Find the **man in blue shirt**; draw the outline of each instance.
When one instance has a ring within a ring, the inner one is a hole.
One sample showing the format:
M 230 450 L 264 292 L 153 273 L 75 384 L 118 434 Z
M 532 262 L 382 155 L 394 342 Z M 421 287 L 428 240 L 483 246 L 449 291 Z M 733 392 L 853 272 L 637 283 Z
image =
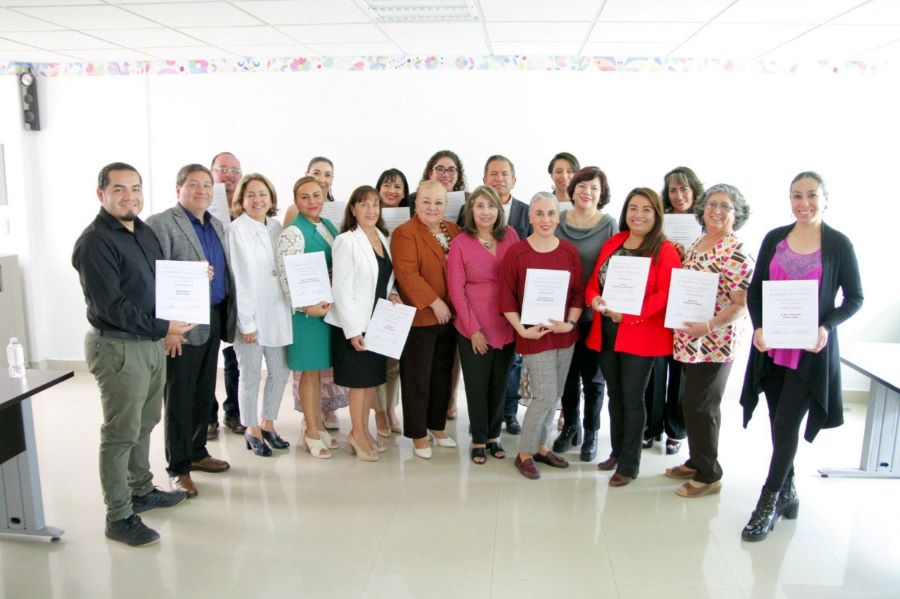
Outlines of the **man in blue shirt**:
M 183 337 L 167 336 L 164 340 L 167 356 L 167 377 L 165 389 L 165 420 L 167 468 L 173 488 L 184 491 L 188 497 L 196 496 L 198 491 L 191 477 L 191 471 L 222 473 L 231 467 L 228 463 L 210 456 L 206 448 L 208 419 L 215 393 L 218 349 L 222 340 L 233 341 L 235 322 L 234 283 L 227 260 L 228 246 L 223 224 L 207 211 L 212 199 L 213 178 L 210 171 L 204 165 L 190 164 L 180 170 L 176 179 L 177 205 L 151 217 L 146 221 L 158 236 L 165 260 L 203 261 L 210 265 L 210 324 L 198 326 Z

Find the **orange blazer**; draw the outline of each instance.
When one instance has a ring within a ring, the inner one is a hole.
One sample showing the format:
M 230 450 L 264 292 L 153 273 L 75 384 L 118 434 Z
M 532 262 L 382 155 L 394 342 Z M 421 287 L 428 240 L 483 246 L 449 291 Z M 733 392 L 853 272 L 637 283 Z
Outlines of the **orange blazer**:
M 439 243 L 417 216 L 413 216 L 410 220 L 396 228 L 391 236 L 391 253 L 396 281 L 400 296 L 404 303 L 415 307 L 417 311 L 412 326 L 431 326 L 439 323 L 430 305 L 435 299 L 440 298 L 452 309 L 447 282 L 447 259 Z M 454 237 L 460 233 L 459 227 L 451 221 L 443 220 L 449 234 Z

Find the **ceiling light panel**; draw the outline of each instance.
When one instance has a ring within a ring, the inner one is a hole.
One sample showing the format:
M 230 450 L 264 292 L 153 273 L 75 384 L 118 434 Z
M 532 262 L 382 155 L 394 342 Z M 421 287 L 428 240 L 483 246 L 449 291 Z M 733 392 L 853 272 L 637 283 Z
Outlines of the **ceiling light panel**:
M 473 0 L 357 0 L 359 5 L 375 21 L 381 23 L 438 22 L 453 22 L 478 21 L 478 16 Z

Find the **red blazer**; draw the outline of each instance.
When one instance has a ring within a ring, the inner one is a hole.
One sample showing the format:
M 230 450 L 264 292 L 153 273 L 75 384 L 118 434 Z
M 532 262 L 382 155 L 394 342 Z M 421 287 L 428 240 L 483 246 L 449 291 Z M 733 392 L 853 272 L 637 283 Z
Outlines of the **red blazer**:
M 648 276 L 647 287 L 640 316 L 624 314 L 619 327 L 614 350 L 647 357 L 672 355 L 673 331 L 664 327 L 664 322 L 672 269 L 681 268 L 681 260 L 673 244 L 665 240 L 660 248 L 657 256 L 652 260 Z M 585 299 L 589 310 L 594 298 L 602 294 L 598 278 L 599 269 L 615 251 L 619 249 L 630 235 L 629 231 L 623 231 L 608 239 L 602 247 L 592 275 L 588 280 L 585 292 Z M 598 314 L 592 321 L 592 326 L 586 341 L 588 348 L 601 351 L 601 319 Z

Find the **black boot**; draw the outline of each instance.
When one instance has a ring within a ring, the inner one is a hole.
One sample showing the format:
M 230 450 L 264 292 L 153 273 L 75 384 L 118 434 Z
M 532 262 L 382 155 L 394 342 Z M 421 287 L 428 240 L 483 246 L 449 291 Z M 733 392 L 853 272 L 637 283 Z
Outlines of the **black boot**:
M 554 442 L 552 448 L 555 453 L 559 454 L 567 452 L 575 445 L 578 445 L 577 435 L 578 435 L 579 428 L 575 425 L 566 424 Z
M 597 452 L 597 431 L 584 430 L 584 438 L 580 452 L 580 460 L 584 462 L 591 462 L 596 458 Z
M 778 516 L 777 507 L 779 495 L 778 491 L 770 491 L 763 487 L 756 508 L 753 512 L 749 521 L 742 531 L 742 540 L 753 542 L 764 540 L 770 531 L 774 529 L 775 522 Z
M 790 474 L 786 479 L 781 489 L 777 504 L 777 509 L 778 515 L 786 519 L 791 520 L 798 518 L 799 506 L 799 500 L 793 478 Z

